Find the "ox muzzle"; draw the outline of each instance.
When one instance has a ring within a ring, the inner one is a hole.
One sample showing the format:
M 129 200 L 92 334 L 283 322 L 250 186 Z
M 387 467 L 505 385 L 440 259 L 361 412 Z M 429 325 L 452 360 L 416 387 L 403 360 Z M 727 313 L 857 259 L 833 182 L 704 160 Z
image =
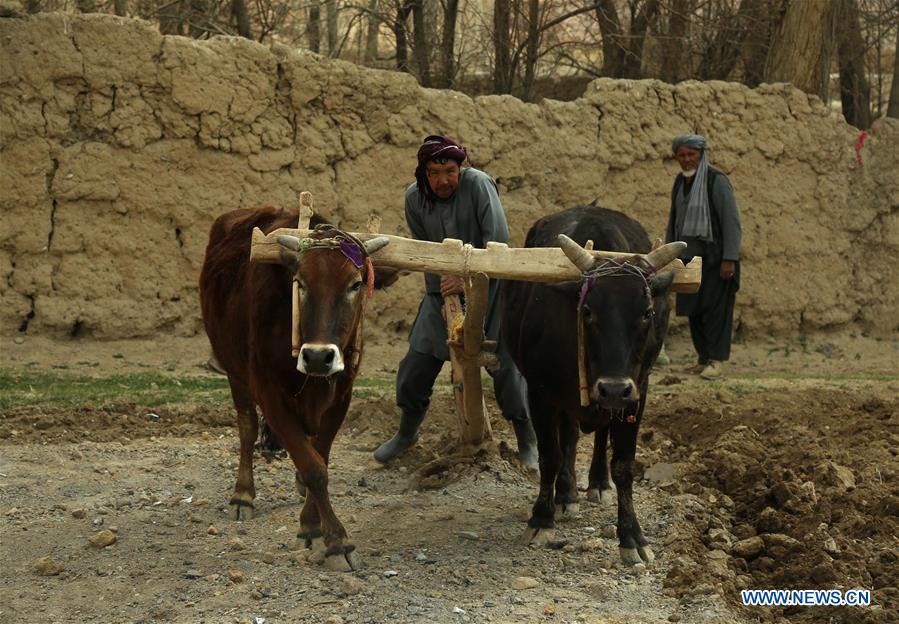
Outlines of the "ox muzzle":
M 599 377 L 593 387 L 593 400 L 597 402 L 600 407 L 611 410 L 629 410 L 636 407 L 640 399 L 640 392 L 638 387 L 630 377 Z
M 306 343 L 301 346 L 297 364 L 297 370 L 305 375 L 326 377 L 343 371 L 345 367 L 343 358 L 339 346 L 332 344 L 322 344 Z

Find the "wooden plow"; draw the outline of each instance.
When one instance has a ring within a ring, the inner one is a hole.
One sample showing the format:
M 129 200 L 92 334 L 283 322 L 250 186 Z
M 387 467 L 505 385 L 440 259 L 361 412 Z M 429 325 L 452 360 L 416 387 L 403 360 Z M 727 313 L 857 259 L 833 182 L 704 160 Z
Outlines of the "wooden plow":
M 444 304 L 452 366 L 452 378 L 463 446 L 478 447 L 491 438 L 491 428 L 487 418 L 481 382 L 481 367 L 496 365 L 496 356 L 490 352 L 496 348 L 496 342 L 484 339 L 484 325 L 487 308 L 489 279 L 503 279 L 555 283 L 581 280 L 582 274 L 560 248 L 514 248 L 502 243 L 488 242 L 485 249 L 476 248 L 457 239 L 447 239 L 439 243 L 377 233 L 381 219 L 374 217 L 369 219 L 368 232 L 350 232 L 362 242 L 381 236 L 388 238 L 390 243 L 374 255 L 375 266 L 463 277 L 467 307 L 463 314 L 460 298 L 456 295 L 447 297 Z M 301 195 L 300 221 L 298 229 L 281 228 L 266 234 L 257 228 L 252 233 L 250 261 L 277 264 L 280 258 L 278 235 L 287 235 L 303 238 L 311 234 L 308 226 L 312 213 L 312 195 L 304 191 Z M 702 268 L 701 257 L 694 257 L 686 266 L 677 258 L 661 270 L 674 270 L 675 276 L 672 285 L 672 292 L 693 293 L 699 290 Z M 617 259 L 631 258 L 636 254 L 593 250 L 589 240 L 586 249 L 595 257 Z M 298 314 L 296 293 L 294 299 L 294 315 Z

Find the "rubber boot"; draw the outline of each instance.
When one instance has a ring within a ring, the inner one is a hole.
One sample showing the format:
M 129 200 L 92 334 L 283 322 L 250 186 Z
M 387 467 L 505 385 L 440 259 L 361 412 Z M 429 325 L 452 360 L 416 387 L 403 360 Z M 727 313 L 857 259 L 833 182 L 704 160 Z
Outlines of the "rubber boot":
M 531 421 L 529 420 L 518 420 L 512 421 L 513 428 L 516 436 L 518 448 L 518 456 L 521 463 L 528 468 L 536 471 L 539 467 L 539 457 L 536 436 Z
M 423 418 L 422 416 L 413 416 L 403 411 L 398 432 L 388 441 L 380 445 L 374 452 L 374 458 L 381 463 L 386 463 L 404 452 L 416 443 L 419 437 L 419 428 Z

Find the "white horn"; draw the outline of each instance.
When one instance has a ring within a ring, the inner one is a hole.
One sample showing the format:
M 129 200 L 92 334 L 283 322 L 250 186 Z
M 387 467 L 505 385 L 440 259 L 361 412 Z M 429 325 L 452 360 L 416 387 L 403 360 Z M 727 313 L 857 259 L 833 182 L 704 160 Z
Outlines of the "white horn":
M 379 236 L 364 242 L 365 251 L 369 255 L 371 255 L 378 251 L 387 245 L 390 241 L 387 237 L 383 236 Z
M 680 241 L 675 241 L 666 244 L 652 251 L 646 255 L 645 259 L 648 264 L 656 269 L 661 269 L 672 261 L 680 256 L 683 251 L 687 248 L 687 243 Z
M 570 238 L 563 234 L 559 234 L 558 237 L 559 244 L 565 254 L 575 265 L 579 269 L 583 272 L 587 272 L 593 268 L 596 261 L 594 256 Z
M 301 248 L 301 240 L 295 236 L 282 234 L 277 236 L 277 241 L 280 245 L 289 249 L 293 251 L 299 251 Z

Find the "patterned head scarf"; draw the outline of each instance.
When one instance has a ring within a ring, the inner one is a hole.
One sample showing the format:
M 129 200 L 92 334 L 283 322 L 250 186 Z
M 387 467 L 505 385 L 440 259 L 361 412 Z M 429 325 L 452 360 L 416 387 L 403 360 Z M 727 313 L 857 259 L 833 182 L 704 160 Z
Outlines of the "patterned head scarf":
M 708 161 L 706 140 L 702 135 L 684 134 L 673 139 L 672 149 L 675 154 L 679 148 L 684 147 L 701 151 L 702 155 L 697 169 L 694 175 L 691 189 L 687 199 L 687 207 L 685 215 L 676 234 L 678 238 L 689 237 L 697 238 L 709 242 L 714 241 L 710 220 L 708 191 L 707 187 Z
M 425 138 L 418 151 L 418 164 L 415 171 L 415 175 L 419 192 L 427 201 L 433 201 L 436 197 L 427 181 L 426 164 L 430 161 L 440 161 L 453 160 L 461 165 L 466 159 L 468 155 L 465 148 L 447 136 L 431 135 Z

